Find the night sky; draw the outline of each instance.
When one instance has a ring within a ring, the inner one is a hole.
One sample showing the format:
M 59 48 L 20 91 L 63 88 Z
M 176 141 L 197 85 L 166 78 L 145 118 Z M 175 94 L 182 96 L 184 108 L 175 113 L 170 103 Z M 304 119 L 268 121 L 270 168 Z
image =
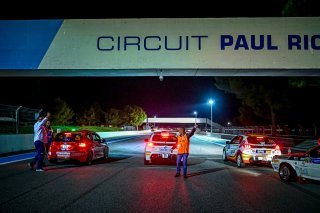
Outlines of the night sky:
M 1 82 L 0 91 L 9 91 L 1 95 L 1 104 L 14 105 L 21 105 L 30 108 L 41 108 L 48 109 L 52 108 L 53 101 L 56 96 L 67 102 L 76 112 L 85 107 L 89 108 L 92 103 L 97 102 L 105 109 L 112 108 L 122 109 L 127 104 L 140 106 L 145 110 L 148 116 L 167 117 L 193 117 L 196 110 L 199 117 L 204 117 L 211 118 L 209 99 L 214 99 L 215 103 L 213 107 L 213 116 L 215 121 L 226 122 L 238 114 L 237 110 L 238 102 L 233 94 L 225 94 L 225 92 L 217 89 L 214 85 L 214 77 L 165 77 L 161 82 L 158 77 L 65 77 L 56 77 L 34 78 L 30 77 L 0 78 Z
M 0 13 L 0 19 L 59 19 L 98 18 L 181 18 L 226 17 L 280 17 L 282 9 L 288 0 L 222 0 L 206 1 L 202 0 L 198 1 L 156 1 L 105 1 L 91 0 L 83 3 L 79 1 L 74 2 L 58 1 L 41 2 L 23 1 L 19 2 L 11 1 L 6 2 L 6 8 L 3 4 L 2 8 L 6 13 Z

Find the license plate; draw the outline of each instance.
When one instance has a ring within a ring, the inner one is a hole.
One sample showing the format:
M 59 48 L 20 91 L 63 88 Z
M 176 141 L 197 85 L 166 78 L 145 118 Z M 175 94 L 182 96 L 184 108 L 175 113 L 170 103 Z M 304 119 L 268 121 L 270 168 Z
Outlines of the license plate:
M 267 154 L 271 154 L 271 150 L 267 150 L 266 152 Z
M 60 157 L 70 157 L 70 152 L 57 152 L 57 156 Z
M 266 153 L 266 150 L 256 150 L 256 153 Z
M 170 149 L 167 147 L 162 147 L 161 149 L 160 147 L 160 152 L 168 152 Z
M 167 155 L 167 157 L 169 153 L 170 155 L 170 148 L 168 147 L 164 147 L 160 148 L 160 154 L 165 155 Z
M 162 154 L 162 158 L 168 158 L 169 155 L 167 154 Z

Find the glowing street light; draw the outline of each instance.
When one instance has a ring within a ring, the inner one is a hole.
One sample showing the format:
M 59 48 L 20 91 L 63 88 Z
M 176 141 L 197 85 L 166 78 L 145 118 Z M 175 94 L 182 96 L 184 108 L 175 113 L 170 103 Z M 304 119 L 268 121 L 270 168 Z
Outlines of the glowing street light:
M 195 119 L 195 124 L 196 126 L 197 113 L 197 111 L 194 111 Z
M 212 106 L 214 102 L 211 98 L 209 101 L 209 103 L 211 107 L 211 134 L 212 132 Z

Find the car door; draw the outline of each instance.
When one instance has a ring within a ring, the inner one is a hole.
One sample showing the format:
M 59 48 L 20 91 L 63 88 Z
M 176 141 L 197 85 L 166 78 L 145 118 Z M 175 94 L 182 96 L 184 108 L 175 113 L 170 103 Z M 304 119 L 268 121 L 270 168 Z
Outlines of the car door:
M 106 146 L 102 145 L 101 141 L 102 142 L 101 138 L 98 134 L 94 133 L 92 133 L 92 137 L 94 142 L 94 153 L 97 159 L 98 158 L 103 157 L 104 155 L 104 151 L 105 147 Z
M 226 146 L 226 155 L 230 157 L 235 157 L 236 154 L 238 149 L 239 149 L 240 142 L 242 138 L 242 136 L 235 136 Z
M 320 147 L 317 149 L 313 150 L 310 154 L 310 158 L 311 158 L 309 163 L 307 163 L 307 172 L 310 177 L 313 178 L 319 179 L 320 177 Z

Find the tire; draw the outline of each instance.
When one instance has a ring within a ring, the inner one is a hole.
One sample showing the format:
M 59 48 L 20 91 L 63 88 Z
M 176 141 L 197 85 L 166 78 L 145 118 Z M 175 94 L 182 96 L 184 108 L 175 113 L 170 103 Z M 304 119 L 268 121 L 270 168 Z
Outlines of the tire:
M 146 160 L 146 156 L 144 156 L 144 165 L 150 165 L 151 164 L 149 160 Z
M 144 159 L 144 165 L 150 165 L 149 161 Z
M 288 164 L 282 164 L 280 167 L 278 174 L 279 174 L 280 180 L 284 182 L 288 182 L 293 180 L 295 179 L 297 175 L 294 169 Z
M 92 163 L 93 157 L 93 153 L 91 152 L 89 152 L 87 158 L 86 163 L 87 165 L 91 165 Z
M 244 165 L 241 154 L 238 154 L 236 160 L 237 166 L 240 168 L 244 168 L 245 167 L 245 163 Z
M 223 161 L 227 161 L 227 158 L 225 149 L 224 148 L 222 155 L 222 157 Z

